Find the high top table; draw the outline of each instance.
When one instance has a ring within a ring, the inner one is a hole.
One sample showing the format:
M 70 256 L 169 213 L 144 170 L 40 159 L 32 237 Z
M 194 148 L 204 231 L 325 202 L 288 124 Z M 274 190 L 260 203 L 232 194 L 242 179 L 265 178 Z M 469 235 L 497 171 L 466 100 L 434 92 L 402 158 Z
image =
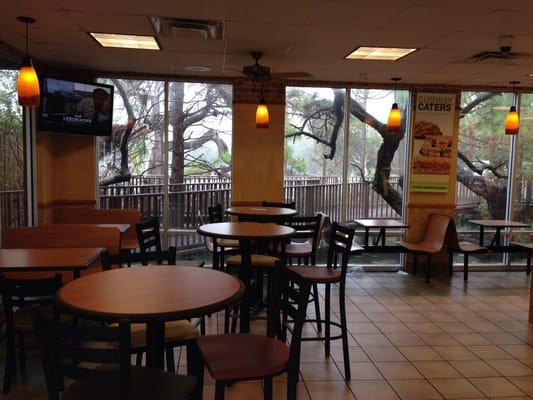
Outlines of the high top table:
M 134 323 L 147 323 L 147 366 L 163 369 L 165 334 L 165 322 L 198 317 L 222 310 L 240 298 L 245 291 L 241 282 L 231 275 L 211 269 L 203 268 L 172 266 L 151 266 L 135 268 L 122 268 L 89 275 L 73 281 L 62 287 L 56 295 L 59 306 L 79 316 L 94 320 L 115 321 L 124 318 Z
M 293 216 L 297 215 L 297 211 L 289 208 L 275 207 L 247 206 L 236 206 L 225 209 L 225 212 L 230 215 L 250 221 L 259 222 L 272 222 L 281 223 Z
M 239 249 L 241 253 L 241 267 L 239 270 L 239 276 L 246 288 L 247 294 L 241 299 L 240 328 L 240 333 L 249 332 L 250 326 L 249 304 L 250 282 L 251 250 L 251 240 L 280 240 L 287 239 L 294 235 L 295 230 L 290 227 L 268 223 L 246 222 L 237 223 L 233 222 L 223 222 L 203 225 L 196 229 L 198 233 L 215 239 L 219 238 L 239 240 L 240 244 Z
M 50 272 L 73 271 L 74 278 L 79 278 L 81 270 L 87 269 L 97 261 L 100 256 L 105 250 L 104 248 L 28 248 L 16 249 L 0 249 L 0 272 Z

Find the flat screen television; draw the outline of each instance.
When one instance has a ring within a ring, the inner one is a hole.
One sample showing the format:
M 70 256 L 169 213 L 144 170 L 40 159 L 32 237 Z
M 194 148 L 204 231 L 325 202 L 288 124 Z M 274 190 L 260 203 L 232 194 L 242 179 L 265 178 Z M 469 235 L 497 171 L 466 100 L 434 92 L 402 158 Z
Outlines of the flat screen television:
M 50 77 L 43 77 L 41 87 L 41 102 L 39 112 L 39 129 L 43 131 L 100 136 L 110 136 L 112 132 L 112 119 L 114 86 L 105 84 L 81 82 Z

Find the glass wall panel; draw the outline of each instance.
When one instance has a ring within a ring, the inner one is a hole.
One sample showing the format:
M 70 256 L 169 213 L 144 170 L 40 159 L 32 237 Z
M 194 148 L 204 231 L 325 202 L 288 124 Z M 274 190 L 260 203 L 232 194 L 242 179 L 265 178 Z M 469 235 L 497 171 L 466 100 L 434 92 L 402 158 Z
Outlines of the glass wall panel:
M 457 171 L 458 186 L 457 191 L 457 206 L 455 218 L 458 230 L 462 231 L 473 240 L 478 240 L 480 228 L 467 221 L 474 219 L 504 219 L 506 215 L 506 204 L 508 185 L 508 172 L 510 149 L 510 138 L 504 132 L 504 122 L 507 112 L 512 101 L 512 95 L 508 93 L 462 92 L 461 104 L 462 109 L 459 132 L 459 147 Z M 472 263 L 493 264 L 503 263 L 503 255 L 498 253 L 473 257 Z M 485 237 L 488 244 L 493 235 L 490 229 Z M 456 261 L 462 263 L 462 257 L 457 256 Z
M 359 89 L 355 88 L 351 90 L 349 157 L 347 220 L 366 218 L 401 218 L 402 209 L 404 168 L 405 160 L 406 124 L 405 119 L 409 110 L 408 104 L 409 98 L 409 91 L 399 91 L 395 94 L 393 90 Z M 360 262 L 364 264 L 398 265 L 401 261 L 399 253 L 384 254 L 379 252 L 374 254 L 365 254 Z M 404 120 L 399 133 L 389 133 L 386 125 L 391 106 L 396 100 Z M 393 244 L 400 239 L 401 231 L 388 230 L 387 235 L 388 244 Z
M 344 89 L 298 87 L 286 87 L 285 148 L 285 178 L 284 183 L 285 201 L 296 201 L 296 207 L 300 215 L 313 215 L 318 212 L 328 215 L 334 222 L 343 220 L 342 209 L 342 189 L 344 138 L 344 106 L 346 93 Z
M 0 69 L 0 234 L 2 229 L 26 225 L 25 165 L 25 151 L 23 127 L 23 114 L 22 107 L 18 106 L 16 84 L 18 71 Z

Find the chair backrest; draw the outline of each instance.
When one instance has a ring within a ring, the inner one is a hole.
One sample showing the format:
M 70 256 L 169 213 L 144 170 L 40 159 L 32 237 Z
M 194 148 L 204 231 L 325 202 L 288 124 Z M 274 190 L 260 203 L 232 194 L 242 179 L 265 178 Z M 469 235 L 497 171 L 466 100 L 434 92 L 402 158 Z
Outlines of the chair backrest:
M 209 223 L 216 223 L 223 222 L 224 214 L 224 212 L 221 204 L 216 204 L 215 206 L 209 207 L 208 208 L 208 213 Z
M 312 245 L 311 263 L 314 264 L 316 256 L 316 251 L 319 241 L 322 218 L 322 214 L 318 214 L 315 216 L 297 216 L 293 217 L 288 221 L 288 225 L 293 228 L 297 232 L 291 237 L 294 239 L 305 239 Z
M 339 254 L 341 257 L 341 264 L 342 274 L 346 275 L 350 255 L 350 251 L 353 241 L 355 230 L 342 225 L 334 221 L 331 225 L 329 233 L 327 264 L 328 268 L 337 268 Z M 344 279 L 341 280 L 341 285 L 343 285 Z
M 54 223 L 89 224 L 104 224 L 108 223 L 123 224 L 130 224 L 131 228 L 122 235 L 124 239 L 136 239 L 136 233 L 134 228 L 135 224 L 140 223 L 140 214 L 139 210 L 133 209 L 98 209 L 86 207 L 72 207 L 70 208 L 63 208 L 55 210 L 53 219 Z
M 440 251 L 444 245 L 450 223 L 453 219 L 449 216 L 432 212 L 427 219 L 423 235 L 421 239 L 418 243 L 425 246 L 425 251 L 433 253 Z
M 147 265 L 149 261 L 154 261 L 162 265 L 164 261 L 168 265 L 176 265 L 176 255 L 177 251 L 175 247 L 170 246 L 168 250 L 156 251 L 146 251 L 143 253 L 123 253 L 115 255 L 112 255 L 107 252 L 104 252 L 101 257 L 102 261 L 102 267 L 104 271 L 110 270 L 115 265 L 122 265 L 136 262 L 140 262 L 144 265 Z
M 61 275 L 57 274 L 52 277 L 37 279 L 12 279 L 5 276 L 0 277 L 0 292 L 4 309 L 7 326 L 8 331 L 13 328 L 13 318 L 14 310 L 19 308 L 40 305 L 52 305 L 54 301 L 55 295 L 62 285 Z
M 448 247 L 456 250 L 460 248 L 459 243 L 459 238 L 454 220 L 451 217 L 450 219 L 446 233 L 445 238 L 445 242 Z
M 202 235 L 205 247 L 206 247 L 209 252 L 213 252 L 214 248 L 213 239 L 210 238 L 205 235 Z M 198 211 L 197 218 L 197 227 L 198 227 L 205 224 L 205 221 L 201 211 Z
M 36 330 L 47 387 L 50 400 L 59 400 L 59 393 L 63 390 L 65 378 L 97 384 L 119 383 L 120 393 L 115 398 L 122 400 L 128 400 L 130 396 L 131 365 L 130 358 L 130 325 L 128 321 L 120 321 L 118 328 L 104 325 L 93 324 L 89 326 L 73 319 L 68 322 L 46 317 L 37 309 L 32 311 L 33 322 Z M 97 369 L 94 364 L 102 364 Z
M 296 202 L 294 201 L 285 203 L 281 202 L 275 202 L 263 201 L 262 204 L 263 207 L 270 207 L 289 208 L 295 210 L 296 208 Z
M 2 248 L 80 248 L 87 247 L 96 248 L 100 247 L 104 248 L 111 254 L 119 254 L 121 246 L 121 238 L 120 231 L 116 228 L 94 227 L 60 227 L 49 226 L 45 227 L 12 228 L 4 231 L 2 237 Z M 29 277 L 37 277 L 50 276 L 50 273 L 33 272 L 9 273 L 11 277 L 22 277 L 22 275 Z M 89 269 L 81 272 L 82 276 L 92 273 L 97 272 L 101 270 L 101 264 L 99 259 Z M 62 272 L 63 283 L 73 279 L 72 272 Z
M 153 217 L 148 221 L 136 224 L 137 239 L 139 244 L 140 255 L 142 256 L 143 265 L 147 265 L 148 261 L 157 261 L 160 265 L 163 261 L 164 257 L 164 252 L 162 249 L 160 229 L 160 223 L 158 217 Z M 155 260 L 152 256 L 156 256 Z
M 293 321 L 293 326 L 290 347 L 288 373 L 293 375 L 294 377 L 298 375 L 303 326 L 305 321 L 306 315 L 307 304 L 310 292 L 311 285 L 310 281 L 304 278 L 295 272 L 283 267 L 281 273 L 281 290 L 282 300 L 280 306 L 283 315 L 280 336 L 283 340 L 287 337 L 288 321 Z

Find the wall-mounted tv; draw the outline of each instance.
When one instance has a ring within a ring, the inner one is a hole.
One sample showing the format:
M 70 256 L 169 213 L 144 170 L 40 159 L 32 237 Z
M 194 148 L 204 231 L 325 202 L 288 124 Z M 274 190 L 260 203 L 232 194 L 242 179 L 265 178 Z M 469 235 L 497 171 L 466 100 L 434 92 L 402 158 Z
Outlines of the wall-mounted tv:
M 39 129 L 43 131 L 100 136 L 110 136 L 112 132 L 112 119 L 114 86 L 97 83 L 80 82 L 50 77 L 43 77 L 41 88 L 41 102 L 39 112 Z

